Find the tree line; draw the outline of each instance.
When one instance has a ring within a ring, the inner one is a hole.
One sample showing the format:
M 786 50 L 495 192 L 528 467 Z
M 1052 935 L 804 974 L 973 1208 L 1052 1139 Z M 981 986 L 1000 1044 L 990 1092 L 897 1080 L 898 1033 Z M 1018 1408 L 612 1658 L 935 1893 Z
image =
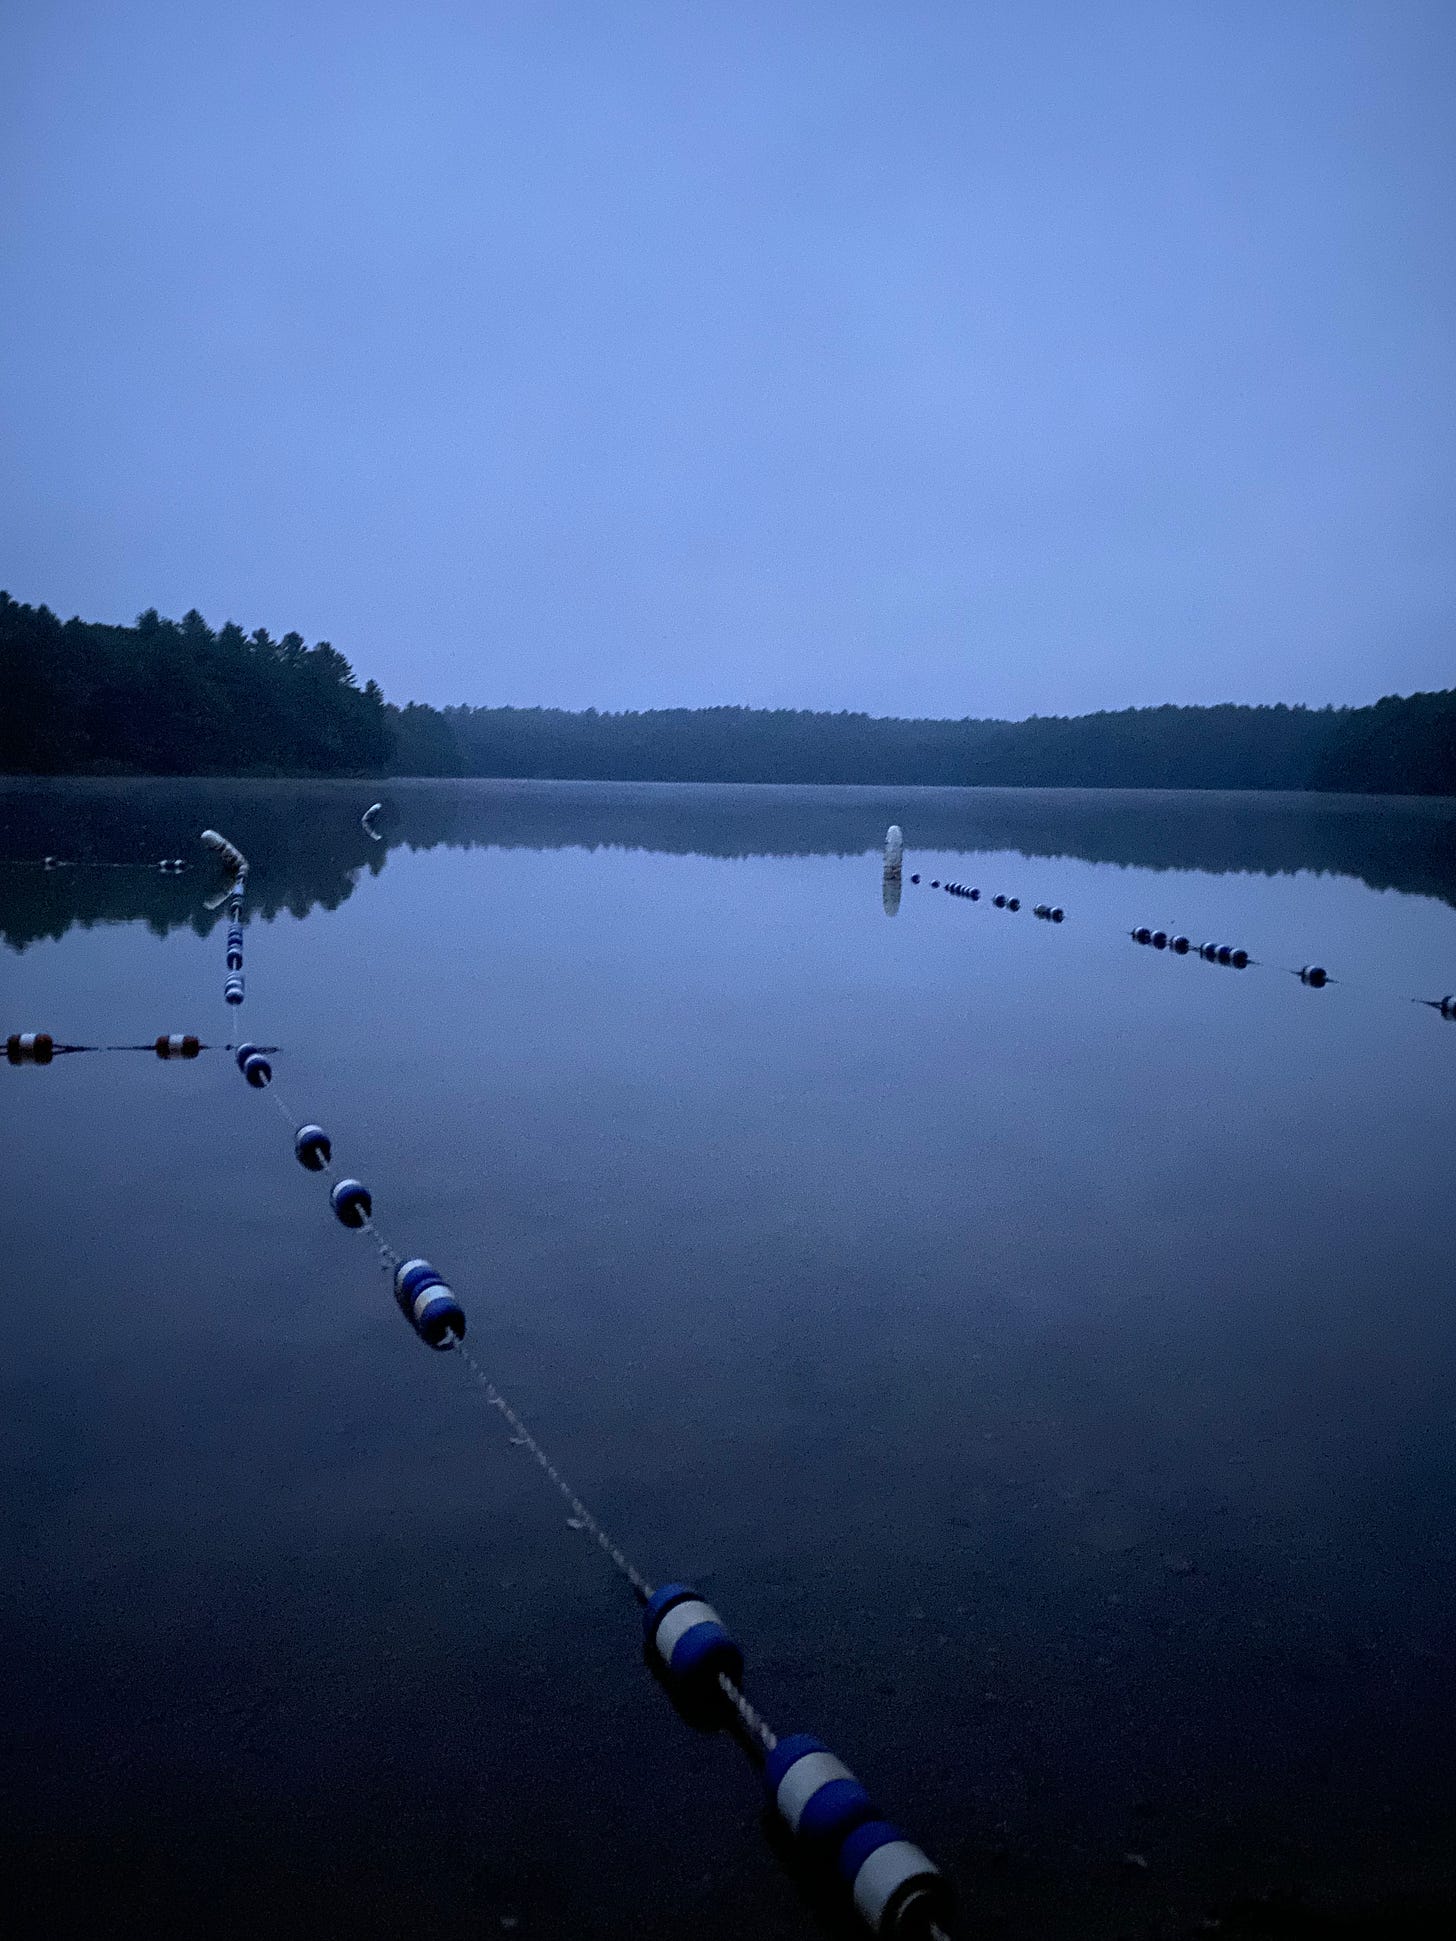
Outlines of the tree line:
M 275 640 L 261 627 L 248 636 L 232 621 L 215 633 L 194 608 L 178 623 L 148 609 L 131 628 L 60 619 L 46 607 L 22 605 L 0 592 L 0 770 L 13 773 L 154 774 L 289 774 L 375 772 L 388 769 L 393 747 L 382 694 L 373 681 L 360 690 L 348 660 L 325 640 L 309 648 L 296 631 Z
M 733 707 L 615 712 L 389 705 L 373 680 L 360 689 L 348 660 L 328 643 L 226 625 L 215 634 L 195 609 L 175 623 L 149 610 L 132 629 L 67 620 L 0 595 L 0 771 L 15 773 L 376 774 L 672 781 L 1326 790 L 1456 795 L 1456 690 L 1385 699 L 1364 709 L 1273 706 L 1156 707 L 1022 721 L 914 719 Z

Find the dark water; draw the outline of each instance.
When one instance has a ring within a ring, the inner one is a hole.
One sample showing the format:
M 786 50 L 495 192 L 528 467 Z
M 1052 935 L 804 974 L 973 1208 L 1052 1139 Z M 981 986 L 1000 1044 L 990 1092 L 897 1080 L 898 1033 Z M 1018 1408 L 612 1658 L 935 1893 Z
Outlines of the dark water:
M 1406 1000 L 1456 990 L 1456 804 L 1190 796 L 456 784 L 390 785 L 380 845 L 359 829 L 360 785 L 0 784 L 0 856 L 116 863 L 187 854 L 211 821 L 253 856 L 244 1031 L 276 1043 L 279 1092 L 334 1131 L 339 1159 L 371 1183 L 388 1236 L 445 1267 L 470 1311 L 475 1348 L 647 1575 L 695 1580 L 738 1630 L 768 1719 L 825 1736 L 956 1875 L 972 1931 L 1019 1938 L 1298 1932 L 1297 1902 L 1385 1933 L 1447 1930 L 1456 1907 L 1451 1778 L 1456 1025 Z M 394 1310 L 368 1241 L 336 1225 L 268 1098 L 248 1092 L 228 1060 L 91 1056 L 0 1073 L 5 1148 L 3 1329 L 7 1902 L 26 1934 L 306 1931 L 321 1935 L 802 1936 L 825 1931 L 764 1843 L 752 1774 L 731 1741 L 691 1733 L 643 1670 L 632 1602 L 450 1360 L 423 1350 Z M 0 1025 L 87 1043 L 228 1031 L 209 873 L 0 867 Z M 1271 967 L 1237 973 L 1133 946 L 1141 921 L 1246 945 L 1261 961 L 1326 963 L 1343 982 L 1317 993 Z M 1021 895 L 1015 917 L 909 885 L 914 869 Z M 876 852 L 891 819 L 907 834 L 904 905 L 886 919 Z

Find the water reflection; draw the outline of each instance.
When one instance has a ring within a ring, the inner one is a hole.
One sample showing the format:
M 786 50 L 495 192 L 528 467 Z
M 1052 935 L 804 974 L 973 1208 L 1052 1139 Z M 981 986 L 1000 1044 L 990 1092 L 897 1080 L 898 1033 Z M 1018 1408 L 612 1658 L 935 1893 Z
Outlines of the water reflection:
M 205 871 L 171 874 L 141 867 L 164 855 L 197 858 L 197 834 L 206 822 L 222 828 L 254 861 L 249 900 L 265 915 L 338 907 L 351 893 L 359 870 L 380 871 L 393 847 L 618 847 L 713 856 L 860 855 L 882 850 L 889 821 L 903 824 L 911 851 L 1007 851 L 1166 870 L 1334 873 L 1456 905 L 1456 802 L 1446 799 L 1111 791 L 911 789 L 549 782 L 402 781 L 388 785 L 381 808 L 364 819 L 376 789 L 358 781 L 42 781 L 11 779 L 0 785 L 0 937 L 13 948 L 102 921 L 143 920 L 160 935 L 185 923 L 205 935 L 215 920 L 202 906 Z M 133 863 L 136 869 L 17 867 L 51 853 L 83 865 Z

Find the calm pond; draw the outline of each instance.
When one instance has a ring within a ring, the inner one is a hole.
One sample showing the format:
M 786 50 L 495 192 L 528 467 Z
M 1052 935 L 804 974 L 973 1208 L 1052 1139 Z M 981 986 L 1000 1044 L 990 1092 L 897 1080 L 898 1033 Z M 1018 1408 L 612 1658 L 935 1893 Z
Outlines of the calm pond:
M 695 1582 L 745 1644 L 751 1693 L 777 1730 L 818 1732 L 956 1878 L 971 1932 L 1040 1939 L 1277 1931 L 1232 1906 L 1270 1894 L 1338 1912 L 1454 1910 L 1452 1574 L 1456 1565 L 1455 1024 L 1416 1002 L 1456 990 L 1456 803 L 1236 796 L 503 783 L 0 782 L 0 1027 L 110 1046 L 183 1031 L 276 1044 L 274 1093 L 250 1092 L 228 1058 L 99 1054 L 0 1071 L 6 1162 L 3 1329 L 7 1892 L 27 1935 L 290 1931 L 349 1936 L 804 1937 L 827 1928 L 765 1843 L 755 1777 L 733 1742 L 689 1730 L 644 1669 L 633 1602 L 452 1356 L 429 1354 L 404 1326 L 368 1237 L 343 1231 L 274 1106 L 327 1125 L 342 1169 L 368 1181 L 386 1237 L 442 1267 L 469 1313 L 474 1351 L 646 1575 Z M 223 1008 L 225 918 L 197 831 L 218 826 L 251 857 L 243 1013 Z M 1248 948 L 1244 972 L 1134 944 L 1141 923 Z M 904 901 L 885 914 L 879 852 L 890 821 L 906 832 Z M 1290 972 L 1314 961 L 1339 981 L 1313 991 Z M 984 891 L 977 904 L 929 889 L 947 877 Z M 379 794 L 379 842 L 358 823 Z

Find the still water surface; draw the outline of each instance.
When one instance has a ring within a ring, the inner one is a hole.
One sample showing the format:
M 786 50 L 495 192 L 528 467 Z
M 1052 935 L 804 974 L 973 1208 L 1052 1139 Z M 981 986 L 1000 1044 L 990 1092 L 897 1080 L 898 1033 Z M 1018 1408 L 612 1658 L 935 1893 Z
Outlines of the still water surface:
M 698 1583 L 745 1642 L 753 1694 L 775 1726 L 827 1738 L 956 1876 L 971 1927 L 1011 1938 L 1189 1934 L 1266 1893 L 1379 1916 L 1385 1933 L 1456 1908 L 1451 1781 L 1456 1202 L 1451 1195 L 1456 1026 L 1409 1000 L 1456 989 L 1456 805 L 1265 797 L 392 783 L 375 845 L 357 824 L 372 791 L 358 784 L 2 784 L 0 1027 L 117 1044 L 185 1030 L 224 1040 L 223 930 L 195 832 L 212 822 L 252 856 L 243 1035 L 277 1044 L 278 1092 L 329 1127 L 396 1244 L 437 1261 L 468 1307 L 475 1350 L 647 1575 Z M 449 1358 L 425 1352 L 394 1309 L 368 1240 L 336 1225 L 268 1097 L 248 1092 L 229 1060 L 90 1056 L 0 1073 L 8 1298 L 2 1308 L 8 1892 L 26 1934 L 295 1931 L 325 1935 L 802 1936 L 825 1931 L 768 1851 L 743 1757 L 681 1725 L 643 1668 L 631 1601 Z M 1278 966 L 1320 960 L 1343 982 L 1317 993 L 1272 967 L 1237 973 L 1132 945 L 1140 921 L 1243 945 Z M 885 916 L 877 851 L 891 819 L 907 836 L 903 906 Z M 14 867 L 50 852 L 108 864 L 186 854 L 191 873 Z M 1021 896 L 1018 916 L 929 891 L 944 876 Z

